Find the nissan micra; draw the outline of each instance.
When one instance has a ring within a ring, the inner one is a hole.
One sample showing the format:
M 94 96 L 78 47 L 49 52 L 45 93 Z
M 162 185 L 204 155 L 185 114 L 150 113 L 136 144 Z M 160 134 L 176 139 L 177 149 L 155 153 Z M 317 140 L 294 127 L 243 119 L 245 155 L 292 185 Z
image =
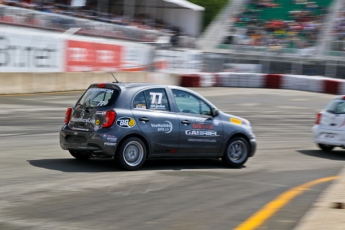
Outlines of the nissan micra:
M 331 101 L 327 105 L 324 110 L 317 114 L 315 124 L 312 129 L 314 142 L 319 146 L 319 148 L 325 151 L 330 151 L 334 149 L 334 147 L 340 147 L 345 148 L 345 96 L 337 96 Z
M 65 122 L 60 132 L 60 145 L 62 149 L 68 150 L 73 157 L 80 160 L 103 157 L 114 158 L 116 162 L 126 170 L 137 170 L 144 164 L 145 160 L 155 158 L 221 158 L 229 167 L 240 167 L 245 164 L 249 157 L 253 156 L 256 150 L 256 139 L 249 122 L 245 119 L 221 112 L 209 101 L 195 92 L 186 88 L 168 85 L 157 85 L 150 83 L 119 83 L 100 83 L 90 85 L 73 107 L 66 109 Z

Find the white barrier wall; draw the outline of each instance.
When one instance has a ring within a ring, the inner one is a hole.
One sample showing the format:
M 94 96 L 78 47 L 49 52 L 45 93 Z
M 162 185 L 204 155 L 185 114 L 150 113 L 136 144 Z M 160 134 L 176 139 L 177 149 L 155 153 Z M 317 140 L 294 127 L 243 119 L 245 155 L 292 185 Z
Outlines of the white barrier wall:
M 96 71 L 145 71 L 152 61 L 152 56 L 154 48 L 150 45 L 138 43 L 101 38 L 89 37 L 52 32 L 32 30 L 21 28 L 20 30 L 7 27 L 1 28 L 0 41 L 0 72 L 75 72 L 87 71 L 91 72 Z
M 202 55 L 202 51 L 197 50 L 184 49 L 186 50 L 156 50 L 155 53 L 153 62 L 157 72 L 174 73 L 184 74 L 200 72 L 202 69 L 202 62 L 203 64 Z
M 65 49 L 62 37 L 52 36 L 48 33 L 36 32 L 25 33 L 20 30 L 1 28 L 0 41 L 0 72 L 61 72 L 64 70 L 63 61 L 65 56 L 64 51 Z

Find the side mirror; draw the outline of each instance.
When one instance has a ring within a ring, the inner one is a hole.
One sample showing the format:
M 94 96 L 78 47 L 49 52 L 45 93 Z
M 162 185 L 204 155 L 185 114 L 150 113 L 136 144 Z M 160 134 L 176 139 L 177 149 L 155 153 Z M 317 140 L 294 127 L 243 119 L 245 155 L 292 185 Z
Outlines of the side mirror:
M 212 110 L 212 116 L 215 117 L 219 115 L 219 110 L 214 108 Z

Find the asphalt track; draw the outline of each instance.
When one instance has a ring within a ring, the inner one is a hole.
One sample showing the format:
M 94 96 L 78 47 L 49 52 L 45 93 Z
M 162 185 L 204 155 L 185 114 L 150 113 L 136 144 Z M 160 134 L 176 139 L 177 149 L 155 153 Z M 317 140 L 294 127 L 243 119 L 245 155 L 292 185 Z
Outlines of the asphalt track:
M 88 162 L 79 162 L 71 157 L 68 152 L 60 149 L 58 142 L 58 131 L 62 125 L 66 108 L 72 105 L 82 92 L 8 96 L 0 96 L 0 143 L 2 147 L 0 167 L 0 229 L 39 229 L 113 229 L 145 230 L 160 229 L 206 229 L 235 229 L 276 198 L 297 186 L 319 179 L 336 176 L 344 166 L 345 151 L 340 149 L 328 154 L 322 152 L 311 142 L 311 128 L 314 122 L 316 113 L 334 96 L 330 95 L 286 90 L 223 88 L 195 88 L 195 90 L 205 96 L 222 110 L 248 119 L 252 123 L 258 142 L 257 154 L 240 169 L 226 168 L 219 160 L 162 160 L 148 161 L 141 170 L 133 172 L 122 171 L 114 166 L 112 160 L 92 160 Z M 254 229 L 293 229 L 317 198 L 333 181 L 329 180 L 312 186 L 299 194 L 281 207 L 271 216 Z

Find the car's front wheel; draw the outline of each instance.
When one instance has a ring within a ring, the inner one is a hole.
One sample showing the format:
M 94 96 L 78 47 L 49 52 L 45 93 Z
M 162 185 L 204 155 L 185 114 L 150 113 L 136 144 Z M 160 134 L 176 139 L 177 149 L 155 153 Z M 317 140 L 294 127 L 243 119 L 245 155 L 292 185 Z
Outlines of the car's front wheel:
M 334 149 L 334 146 L 330 145 L 320 144 L 318 144 L 319 148 L 323 150 L 323 151 L 330 152 Z
M 233 137 L 229 142 L 223 156 L 223 160 L 227 165 L 231 167 L 238 168 L 245 164 L 245 163 L 248 159 L 250 151 L 250 148 L 248 143 L 244 138 L 240 137 Z
M 69 150 L 70 154 L 75 158 L 79 160 L 86 160 L 90 159 L 90 154 L 77 151 L 73 150 Z
M 124 169 L 129 170 L 136 170 L 140 168 L 144 163 L 146 158 L 146 147 L 142 140 L 136 137 L 133 137 L 126 139 L 121 145 L 116 155 L 115 159 Z

